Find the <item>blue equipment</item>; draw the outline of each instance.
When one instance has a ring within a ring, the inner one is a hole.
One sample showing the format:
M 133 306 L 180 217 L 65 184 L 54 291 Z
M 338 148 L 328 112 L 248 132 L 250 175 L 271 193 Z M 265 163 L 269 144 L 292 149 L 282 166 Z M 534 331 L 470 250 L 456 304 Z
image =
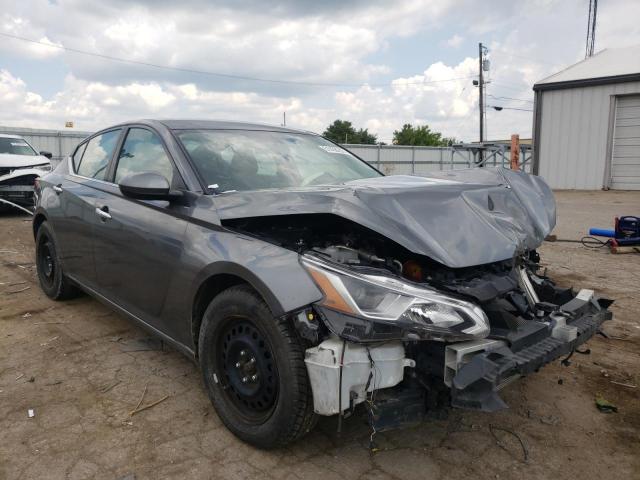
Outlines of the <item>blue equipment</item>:
M 640 245 L 640 217 L 630 216 L 615 217 L 615 229 L 613 230 L 598 228 L 589 228 L 589 235 L 611 238 L 612 239 L 605 242 L 594 239 L 588 240 L 588 246 L 593 248 L 608 245 L 613 249 L 619 246 L 633 246 Z M 582 241 L 585 245 L 585 239 L 590 239 L 586 236 Z

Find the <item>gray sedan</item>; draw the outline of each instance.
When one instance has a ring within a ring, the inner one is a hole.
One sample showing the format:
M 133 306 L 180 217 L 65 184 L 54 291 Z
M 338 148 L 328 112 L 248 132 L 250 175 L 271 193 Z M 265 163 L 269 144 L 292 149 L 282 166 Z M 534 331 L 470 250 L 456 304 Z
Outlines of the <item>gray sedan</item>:
M 278 447 L 296 440 L 312 428 L 318 415 L 337 415 L 340 420 L 358 409 L 365 409 L 373 432 L 422 422 L 427 412 L 452 407 L 491 411 L 506 407 L 498 390 L 589 340 L 611 316 L 609 302 L 592 291 L 560 288 L 540 271 L 536 249 L 555 226 L 555 205 L 551 191 L 541 178 L 502 169 L 479 169 L 436 173 L 427 177 L 387 176 L 341 147 L 317 135 L 291 129 L 243 123 L 176 120 L 147 120 L 118 125 L 101 131 L 83 141 L 70 157 L 36 183 L 36 206 L 33 224 L 39 282 L 45 294 L 58 301 L 86 291 L 197 361 L 213 405 L 226 426 L 241 439 L 263 448 Z

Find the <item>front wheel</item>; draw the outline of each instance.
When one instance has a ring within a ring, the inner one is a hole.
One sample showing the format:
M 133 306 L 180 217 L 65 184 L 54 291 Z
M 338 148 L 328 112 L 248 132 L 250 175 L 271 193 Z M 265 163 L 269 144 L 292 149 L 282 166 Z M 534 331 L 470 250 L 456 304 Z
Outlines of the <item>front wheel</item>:
M 51 230 L 46 220 L 39 226 L 36 237 L 36 263 L 37 273 L 40 285 L 45 294 L 50 298 L 56 300 L 62 300 L 71 298 L 77 295 L 78 291 L 68 280 L 64 275 L 62 267 Z
M 214 298 L 205 312 L 199 338 L 199 356 L 205 384 L 212 402 L 219 416 L 226 427 L 242 440 L 261 448 L 273 448 L 283 446 L 296 440 L 309 431 L 315 423 L 312 394 L 304 361 L 304 348 L 288 320 L 274 318 L 266 304 L 254 290 L 245 285 L 231 287 Z

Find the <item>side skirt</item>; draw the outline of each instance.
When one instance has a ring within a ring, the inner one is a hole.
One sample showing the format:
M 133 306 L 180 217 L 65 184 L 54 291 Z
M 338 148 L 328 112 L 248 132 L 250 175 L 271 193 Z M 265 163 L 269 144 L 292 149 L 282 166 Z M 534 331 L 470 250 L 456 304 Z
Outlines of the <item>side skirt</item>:
M 104 296 L 92 288 L 87 286 L 76 280 L 73 276 L 67 275 L 66 277 L 75 285 L 97 300 L 131 320 L 137 325 L 153 335 L 158 337 L 186 356 L 198 365 L 194 351 L 185 345 L 175 340 L 163 332 L 159 330 Z

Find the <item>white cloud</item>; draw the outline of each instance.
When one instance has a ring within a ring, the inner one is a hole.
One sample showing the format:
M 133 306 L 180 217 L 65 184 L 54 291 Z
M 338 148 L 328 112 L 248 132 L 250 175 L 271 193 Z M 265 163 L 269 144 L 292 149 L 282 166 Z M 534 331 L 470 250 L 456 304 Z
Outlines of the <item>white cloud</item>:
M 454 34 L 453 36 L 446 40 L 446 45 L 453 48 L 457 48 L 457 47 L 461 46 L 464 41 L 464 37 L 461 36 L 457 34 Z
M 26 84 L 6 70 L 0 70 L 0 102 L 3 106 L 3 123 L 24 126 L 61 128 L 65 121 L 72 120 L 78 130 L 94 130 L 137 117 L 188 118 L 217 118 L 278 123 L 284 110 L 294 115 L 302 108 L 299 99 L 270 97 L 252 93 L 202 91 L 192 84 L 177 85 L 152 83 L 133 83 L 116 87 L 96 82 L 88 82 L 69 76 L 65 81 L 65 88 L 50 100 L 45 100 L 41 96 L 29 91 Z M 304 122 L 319 127 L 303 115 Z
M 484 8 L 488 15 L 478 15 L 475 0 L 368 0 L 313 2 L 281 1 L 277 3 L 188 0 L 177 3 L 168 1 L 26 0 L 19 2 L 0 1 L 0 31 L 52 43 L 160 65 L 306 82 L 370 83 L 357 88 L 311 88 L 258 83 L 170 71 L 73 54 L 64 54 L 58 49 L 1 38 L 0 55 L 22 56 L 37 69 L 39 60 L 56 58 L 69 73 L 58 93 L 43 93 L 36 84 L 27 84 L 14 72 L 25 71 L 8 63 L 0 73 L 0 124 L 51 127 L 61 127 L 66 120 L 74 120 L 78 129 L 94 129 L 125 120 L 142 117 L 204 117 L 280 123 L 285 110 L 289 125 L 321 132 L 333 120 L 341 117 L 378 134 L 380 139 L 389 142 L 393 132 L 405 123 L 426 123 L 443 134 L 465 140 L 477 139 L 477 90 L 471 82 L 478 69 L 476 51 L 462 52 L 465 43 L 481 41 L 489 47 L 492 66 L 488 76 L 487 103 L 516 108 L 531 109 L 532 83 L 583 57 L 586 5 L 556 0 L 531 0 L 527 4 L 489 0 Z M 596 50 L 640 42 L 640 2 L 611 0 L 600 6 Z M 516 133 L 531 135 L 531 112 L 505 110 L 488 112 L 488 136 L 494 138 Z M 402 74 L 394 73 L 389 57 L 401 60 Z M 430 36 L 445 40 L 429 43 Z M 391 86 L 379 87 L 380 82 L 390 82 Z M 411 48 L 420 43 L 425 49 Z

